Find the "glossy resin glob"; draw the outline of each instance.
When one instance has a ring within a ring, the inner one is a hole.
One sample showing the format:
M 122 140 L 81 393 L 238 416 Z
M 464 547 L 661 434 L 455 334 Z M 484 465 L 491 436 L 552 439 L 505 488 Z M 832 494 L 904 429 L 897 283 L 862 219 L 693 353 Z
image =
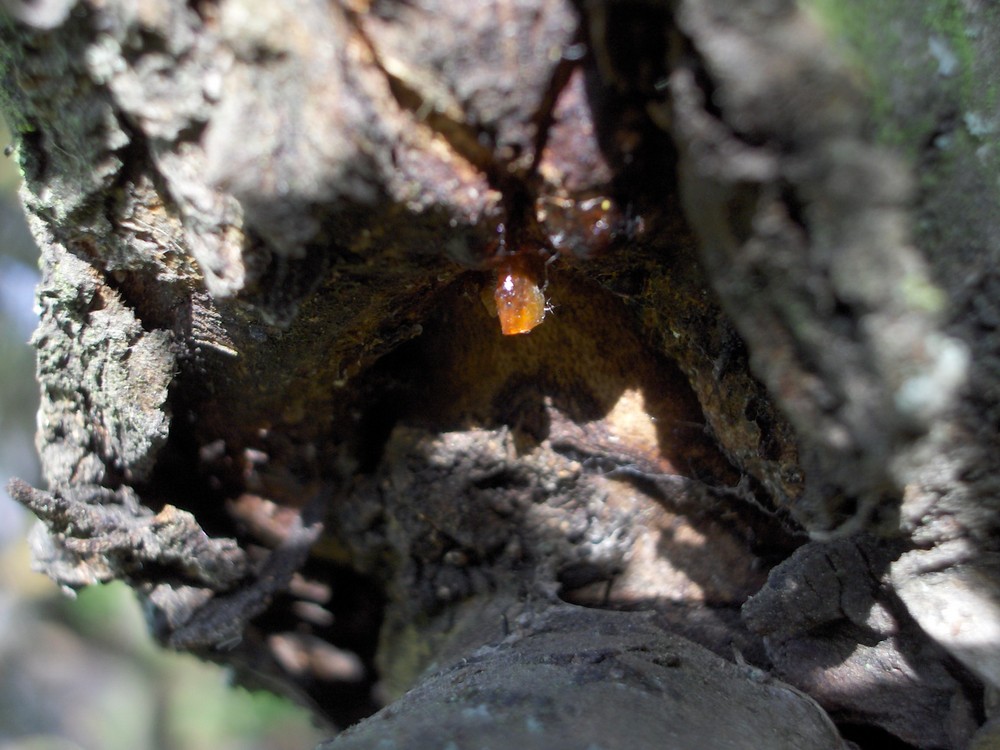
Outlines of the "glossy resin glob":
M 503 335 L 510 335 L 527 333 L 541 323 L 547 310 L 545 297 L 538 283 L 538 277 L 521 256 L 514 256 L 505 260 L 497 267 L 494 299 Z

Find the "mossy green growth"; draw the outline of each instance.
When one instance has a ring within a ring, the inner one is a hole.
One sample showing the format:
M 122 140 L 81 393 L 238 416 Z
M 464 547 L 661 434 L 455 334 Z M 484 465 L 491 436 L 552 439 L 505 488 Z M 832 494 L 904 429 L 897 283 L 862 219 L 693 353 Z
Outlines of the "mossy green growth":
M 901 278 L 900 289 L 905 303 L 911 309 L 920 310 L 930 314 L 939 314 L 945 309 L 947 298 L 942 290 L 928 281 L 924 274 L 910 273 Z
M 858 71 L 870 98 L 872 127 L 877 140 L 911 155 L 916 154 L 936 128 L 941 114 L 934 105 L 947 105 L 951 110 L 972 106 L 983 107 L 982 88 L 978 86 L 976 52 L 971 40 L 970 22 L 960 0 L 801 0 L 803 4 L 841 47 L 849 63 Z
M 882 47 L 898 45 L 898 29 L 892 22 L 891 4 L 874 0 L 803 0 L 802 5 L 813 14 L 845 56 L 848 62 L 859 75 L 870 96 L 874 116 L 880 120 L 890 111 L 890 101 L 887 90 L 883 87 L 876 60 L 880 56 L 878 52 Z
M 408 623 L 396 628 L 383 628 L 378 649 L 379 668 L 383 689 L 395 700 L 411 687 L 433 657 L 432 643 L 428 638 L 425 630 L 417 623 Z
M 6 13 L 0 13 L 0 36 L 4 41 L 0 46 L 0 111 L 12 133 L 18 134 L 31 132 L 35 129 L 26 117 L 17 102 L 19 92 L 16 79 L 16 72 L 21 54 L 21 47 L 16 43 L 18 31 L 14 26 L 11 18 Z
M 975 53 L 969 38 L 968 20 L 960 0 L 931 0 L 924 11 L 923 20 L 929 30 L 948 45 L 950 52 L 954 55 L 956 64 L 954 72 L 957 87 L 964 102 L 968 103 L 973 95 L 975 66 Z
M 844 51 L 844 55 L 863 80 L 870 99 L 870 132 L 874 139 L 896 151 L 915 167 L 921 211 L 933 213 L 937 219 L 917 224 L 917 241 L 940 243 L 945 235 L 954 239 L 953 227 L 980 223 L 1000 205 L 1000 184 L 995 177 L 1000 171 L 1000 80 L 995 73 L 1000 66 L 1000 6 L 994 3 L 967 4 L 957 0 L 801 0 L 803 4 Z M 969 200 L 955 200 L 958 193 L 967 195 Z M 935 305 L 917 292 L 918 300 Z M 904 293 L 919 308 L 923 304 Z

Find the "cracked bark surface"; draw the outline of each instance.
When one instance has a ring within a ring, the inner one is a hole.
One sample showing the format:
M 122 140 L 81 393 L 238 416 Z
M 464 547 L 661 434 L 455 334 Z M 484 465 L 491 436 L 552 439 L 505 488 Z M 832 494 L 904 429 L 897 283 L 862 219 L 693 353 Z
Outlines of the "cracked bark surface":
M 595 721 L 618 745 L 700 747 L 732 741 L 775 747 L 875 746 L 890 735 L 911 748 L 963 748 L 988 715 L 988 692 L 1000 686 L 996 522 L 996 353 L 992 214 L 980 204 L 954 205 L 959 189 L 995 194 L 979 145 L 914 145 L 923 173 L 875 143 L 872 105 L 831 34 L 839 28 L 821 1 L 809 9 L 784 0 L 574 3 L 534 0 L 456 8 L 434 0 L 357 2 L 23 3 L 8 0 L 2 85 L 24 175 L 23 201 L 42 252 L 39 445 L 48 492 L 13 483 L 12 492 L 45 522 L 35 539 L 37 564 L 68 588 L 121 577 L 143 598 L 161 642 L 236 666 L 244 682 L 290 692 L 341 728 L 416 690 L 329 746 L 374 747 L 380 738 L 409 744 L 482 731 L 496 747 L 570 747 Z M 524 336 L 503 337 L 488 305 L 497 271 L 514 258 L 543 286 L 549 307 L 542 325 Z M 887 121 L 904 121 L 926 88 L 941 123 L 950 122 L 946 83 L 916 80 L 893 89 Z M 902 12 L 901 56 L 921 67 L 911 41 L 931 34 L 924 19 Z M 1000 25 L 970 9 L 981 60 L 989 61 Z M 966 233 L 944 228 L 947 214 L 965 216 Z M 739 707 L 729 723 L 717 721 L 716 704 Z M 412 717 L 422 712 L 442 718 L 434 729 Z

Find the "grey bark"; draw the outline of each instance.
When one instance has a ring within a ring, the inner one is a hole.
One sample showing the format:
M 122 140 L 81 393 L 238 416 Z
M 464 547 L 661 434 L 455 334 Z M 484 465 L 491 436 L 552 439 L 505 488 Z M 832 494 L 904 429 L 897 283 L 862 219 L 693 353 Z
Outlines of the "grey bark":
M 457 662 L 434 671 L 391 707 L 320 747 L 332 750 L 354 750 L 379 746 L 443 748 L 457 739 L 455 727 L 461 727 L 460 741 L 465 746 L 481 748 L 548 748 L 619 747 L 624 740 L 641 747 L 749 747 L 749 737 L 761 748 L 842 748 L 841 737 L 827 715 L 803 694 L 753 668 L 733 665 L 686 639 L 673 635 L 650 613 L 616 613 L 576 609 L 562 605 L 541 612 L 520 612 L 507 635 L 495 632 L 496 643 L 479 647 Z
M 446 3 L 72 3 L 8 2 L 2 93 L 18 136 L 25 208 L 42 252 L 39 443 L 47 492 L 14 482 L 10 491 L 42 519 L 35 560 L 64 587 L 124 578 L 147 604 L 152 630 L 165 644 L 238 666 L 245 681 L 291 692 L 341 727 L 418 687 L 330 747 L 442 741 L 481 731 L 500 747 L 569 747 L 595 723 L 622 747 L 703 747 L 718 706 L 735 707 L 718 745 L 838 747 L 824 710 L 863 747 L 886 732 L 916 748 L 963 748 L 989 714 L 989 694 L 1000 685 L 1000 598 L 996 479 L 998 404 L 994 151 L 988 75 L 1000 27 L 987 8 L 950 9 L 949 27 L 933 26 L 935 2 L 907 4 L 887 42 L 869 45 L 856 20 L 878 12 L 859 0 L 838 11 L 775 0 L 572 4 L 547 0 L 457 9 Z M 515 261 L 534 273 L 553 307 L 531 334 L 502 338 L 488 310 L 495 270 Z M 434 737 L 416 716 L 428 710 L 442 721 Z

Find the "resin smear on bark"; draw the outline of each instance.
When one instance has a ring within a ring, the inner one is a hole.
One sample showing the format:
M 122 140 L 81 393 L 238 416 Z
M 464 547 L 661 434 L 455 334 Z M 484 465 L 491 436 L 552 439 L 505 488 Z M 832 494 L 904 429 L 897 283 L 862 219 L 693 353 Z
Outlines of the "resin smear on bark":
M 43 521 L 32 537 L 37 566 L 69 589 L 121 578 L 144 600 L 153 634 L 166 645 L 234 666 L 242 682 L 291 694 L 339 729 L 360 722 L 324 748 L 482 744 L 483 748 L 633 747 L 873 747 L 958 748 L 989 739 L 992 691 L 1000 686 L 1000 585 L 995 478 L 998 404 L 996 258 L 990 130 L 972 116 L 990 104 L 977 85 L 1000 28 L 983 9 L 953 10 L 948 33 L 932 25 L 937 0 L 898 15 L 903 34 L 884 43 L 915 71 L 955 46 L 970 71 L 909 77 L 885 69 L 859 29 L 882 12 L 864 0 L 835 8 L 822 0 L 444 3 L 433 0 L 147 2 L 5 2 L 2 104 L 17 132 L 23 202 L 43 257 L 36 345 L 42 398 L 38 442 L 47 489 L 11 482 L 11 493 Z M 934 126 L 906 139 L 885 137 L 911 114 L 922 91 Z M 955 206 L 962 191 L 985 197 Z

